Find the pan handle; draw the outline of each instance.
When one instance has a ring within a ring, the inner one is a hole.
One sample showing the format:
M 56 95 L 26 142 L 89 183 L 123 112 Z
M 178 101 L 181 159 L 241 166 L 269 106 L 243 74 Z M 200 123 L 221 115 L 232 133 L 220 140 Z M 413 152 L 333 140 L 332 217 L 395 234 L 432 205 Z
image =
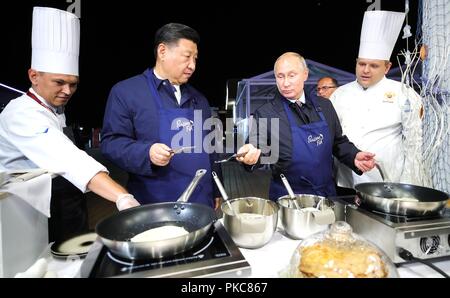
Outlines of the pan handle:
M 379 172 L 381 177 L 384 183 L 385 182 L 390 182 L 390 178 L 389 177 L 386 173 L 385 169 L 384 168 L 378 160 L 375 164 L 375 166 Z
M 280 174 L 280 177 L 285 187 L 288 192 L 289 196 L 293 201 L 296 209 L 299 210 L 300 210 L 300 208 L 297 202 L 296 197 L 293 191 L 293 190 L 284 174 Z
M 213 170 L 212 175 L 214 180 L 224 201 L 228 201 L 228 196 L 217 174 Z
M 212 175 L 215 182 L 221 194 L 223 199 L 226 203 L 233 214 L 234 215 L 239 218 L 238 212 L 235 211 L 229 201 L 229 198 L 216 172 L 214 171 L 212 171 Z
M 201 169 L 197 170 L 195 175 L 193 179 L 189 185 L 179 198 L 177 201 L 178 202 L 183 202 L 183 203 L 187 202 L 189 198 L 192 194 L 196 187 L 200 179 L 204 176 L 207 171 L 206 169 Z

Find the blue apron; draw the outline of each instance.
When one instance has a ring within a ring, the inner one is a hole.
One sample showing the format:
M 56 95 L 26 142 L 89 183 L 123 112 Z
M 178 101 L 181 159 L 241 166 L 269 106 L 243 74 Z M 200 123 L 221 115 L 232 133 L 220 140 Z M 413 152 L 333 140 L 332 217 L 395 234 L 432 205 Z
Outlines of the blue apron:
M 188 201 L 204 204 L 214 208 L 210 157 L 203 149 L 203 140 L 206 133 L 202 129 L 202 141 L 200 145 L 202 148 L 202 153 L 194 153 L 193 148 L 190 153 L 182 153 L 174 155 L 167 166 L 154 168 L 154 177 L 145 177 L 145 183 L 129 183 L 130 190 L 141 203 L 175 202 L 185 190 L 194 177 L 197 169 L 207 169 L 207 174 L 202 177 Z M 197 145 L 194 142 L 194 109 L 190 108 L 185 109 L 179 108 L 164 108 L 163 102 L 157 89 L 153 73 L 151 71 L 147 79 L 152 96 L 159 111 L 159 143 L 164 143 L 170 147 L 173 135 L 183 133 L 183 140 L 189 140 L 190 144 L 179 144 L 180 146 L 190 146 Z M 175 130 L 171 128 L 172 123 L 180 123 Z M 199 125 L 203 126 L 203 123 L 195 123 L 195 125 Z
M 332 176 L 332 165 L 333 161 L 332 152 L 332 142 L 329 131 L 328 125 L 321 110 L 317 108 L 317 103 L 311 98 L 314 109 L 318 112 L 321 120 L 305 125 L 299 126 L 295 120 L 293 112 L 289 107 L 288 100 L 283 99 L 283 105 L 287 115 L 292 135 L 292 160 L 286 171 L 285 174 L 295 194 L 309 194 L 325 196 L 332 196 L 336 194 L 334 183 Z M 269 197 L 273 200 L 277 200 L 281 196 L 287 195 L 287 191 L 279 177 L 274 177 L 271 182 Z

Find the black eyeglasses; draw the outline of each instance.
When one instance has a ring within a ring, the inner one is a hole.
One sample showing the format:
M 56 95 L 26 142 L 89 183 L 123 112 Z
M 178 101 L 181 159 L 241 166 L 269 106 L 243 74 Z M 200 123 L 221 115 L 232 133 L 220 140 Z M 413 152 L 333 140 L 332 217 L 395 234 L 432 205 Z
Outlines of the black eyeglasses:
M 321 87 L 317 87 L 316 89 L 318 93 L 320 90 L 328 91 L 326 90 L 330 89 L 337 88 L 337 86 L 325 86 Z

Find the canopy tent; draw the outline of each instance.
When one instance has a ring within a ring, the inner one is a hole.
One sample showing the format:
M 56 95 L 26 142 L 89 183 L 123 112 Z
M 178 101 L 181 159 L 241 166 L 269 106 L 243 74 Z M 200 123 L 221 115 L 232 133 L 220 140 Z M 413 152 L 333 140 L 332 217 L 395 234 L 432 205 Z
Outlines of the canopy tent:
M 249 126 L 249 119 L 256 109 L 273 98 L 277 91 L 276 82 L 273 70 L 261 74 L 248 79 L 244 79 L 238 82 L 237 95 L 234 107 L 233 114 L 234 123 L 237 127 L 237 131 L 238 137 L 244 139 L 248 136 Z M 312 96 L 316 96 L 315 88 L 318 80 L 324 76 L 329 76 L 337 79 L 339 86 L 355 80 L 354 74 L 311 60 L 305 59 L 309 69 L 309 76 L 305 84 L 304 89 L 307 95 Z
M 276 82 L 273 70 L 261 74 L 248 79 L 244 79 L 238 82 L 237 94 L 233 112 L 233 119 L 237 129 L 238 137 L 245 140 L 248 135 L 249 127 L 249 120 L 256 109 L 265 103 L 273 99 L 277 91 Z M 322 77 L 327 76 L 333 77 L 337 80 L 339 85 L 344 85 L 357 79 L 354 74 L 346 71 L 323 64 L 312 60 L 306 59 L 309 70 L 309 76 L 305 84 L 304 89 L 307 95 L 312 96 L 316 96 L 316 92 L 315 88 L 318 80 Z M 401 67 L 391 68 L 386 77 L 396 80 L 400 82 L 406 66 L 402 65 Z M 418 64 L 414 73 L 414 80 L 420 84 L 420 75 L 418 71 L 421 69 L 421 64 Z

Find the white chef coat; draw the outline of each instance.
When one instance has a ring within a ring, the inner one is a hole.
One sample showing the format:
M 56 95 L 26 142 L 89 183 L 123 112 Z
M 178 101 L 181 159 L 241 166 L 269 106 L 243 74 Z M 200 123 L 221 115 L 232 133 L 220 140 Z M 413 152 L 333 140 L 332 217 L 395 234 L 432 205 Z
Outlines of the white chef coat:
M 375 159 L 383 166 L 388 177 L 391 182 L 396 182 L 418 184 L 414 175 L 420 165 L 420 159 L 422 139 L 422 131 L 420 115 L 421 103 L 419 95 L 413 90 L 401 83 L 384 77 L 381 81 L 365 90 L 355 81 L 339 87 L 330 98 L 335 108 L 342 126 L 343 132 L 360 150 L 375 153 Z M 343 165 L 338 165 L 337 182 L 339 186 L 351 188 L 358 183 L 382 181 L 379 172 L 375 169 L 359 176 Z
M 7 169 L 20 169 L 41 168 L 61 175 L 83 192 L 87 192 L 87 184 L 96 174 L 102 171 L 107 172 L 106 168 L 83 151 L 77 148 L 63 132 L 65 125 L 65 115 L 56 115 L 26 95 L 11 100 L 0 115 L 0 168 Z M 34 93 L 45 105 L 46 101 L 30 88 L 30 92 Z

